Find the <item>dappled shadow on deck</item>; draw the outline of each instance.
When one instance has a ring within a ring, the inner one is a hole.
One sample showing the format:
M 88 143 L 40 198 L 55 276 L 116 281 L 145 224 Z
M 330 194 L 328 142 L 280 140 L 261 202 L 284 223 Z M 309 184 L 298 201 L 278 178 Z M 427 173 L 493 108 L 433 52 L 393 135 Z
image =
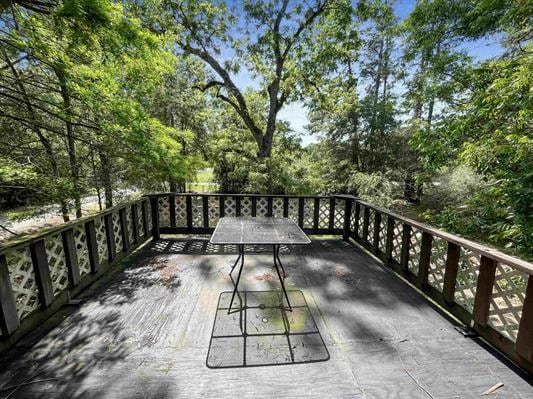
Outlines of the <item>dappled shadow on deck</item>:
M 211 246 L 205 238 L 170 238 L 151 243 L 105 283 L 86 291 L 80 307 L 64 309 L 57 317 L 57 326 L 49 332 L 25 341 L 22 346 L 1 358 L 0 388 L 30 382 L 15 391 L 11 398 L 138 398 L 213 397 L 350 397 L 387 398 L 391 397 L 428 398 L 426 391 L 436 398 L 479 398 L 483 391 L 500 381 L 506 385 L 499 391 L 506 397 L 528 397 L 533 395 L 530 385 L 493 354 L 470 339 L 465 338 L 419 294 L 360 250 L 340 240 L 319 240 L 306 247 L 287 247 L 282 252 L 282 260 L 288 272 L 286 283 L 289 290 L 301 291 L 330 357 L 329 361 L 320 363 L 291 364 L 286 366 L 230 369 L 209 369 L 206 364 L 220 294 L 233 288 L 228 273 L 237 255 L 237 248 Z M 240 286 L 242 290 L 279 292 L 279 282 L 273 268 L 269 248 L 250 248 Z M 0 392 L 0 397 L 11 394 L 14 387 Z

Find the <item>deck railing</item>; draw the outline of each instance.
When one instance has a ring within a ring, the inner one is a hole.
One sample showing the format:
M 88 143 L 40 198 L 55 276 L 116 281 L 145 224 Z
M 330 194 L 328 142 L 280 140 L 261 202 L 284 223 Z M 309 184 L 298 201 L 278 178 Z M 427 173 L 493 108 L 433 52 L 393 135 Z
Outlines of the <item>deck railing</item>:
M 0 247 L 0 352 L 9 347 L 59 309 L 112 266 L 151 237 L 152 223 L 149 200 L 143 199 L 113 207 L 94 215 L 86 217 L 12 241 Z
M 121 259 L 144 242 L 150 235 L 157 240 L 161 234 L 204 234 L 212 232 L 221 216 L 272 216 L 292 218 L 306 233 L 314 235 L 342 235 L 344 239 L 356 241 L 409 281 L 518 364 L 533 374 L 533 265 L 495 250 L 379 208 L 350 196 L 297 196 L 230 194 L 163 193 L 150 195 L 143 198 L 23 239 L 0 248 L 0 349 L 8 347 L 67 302 L 70 295 L 74 296 L 103 273 L 109 266 Z

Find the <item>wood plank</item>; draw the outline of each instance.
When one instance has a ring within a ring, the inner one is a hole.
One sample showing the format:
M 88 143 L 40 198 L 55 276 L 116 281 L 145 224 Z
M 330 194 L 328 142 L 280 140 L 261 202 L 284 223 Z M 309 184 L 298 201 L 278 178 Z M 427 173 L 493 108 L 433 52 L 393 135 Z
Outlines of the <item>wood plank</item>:
M 528 361 L 533 363 L 533 276 L 529 276 L 527 284 L 526 293 L 522 311 L 516 344 L 516 352 L 522 357 Z
M 478 325 L 482 327 L 486 326 L 490 310 L 490 301 L 492 297 L 492 291 L 495 279 L 495 274 L 497 263 L 492 259 L 482 256 L 480 262 L 475 299 L 474 303 L 473 318 Z
M 455 299 L 455 291 L 458 269 L 458 265 L 460 254 L 461 248 L 456 244 L 449 242 L 448 243 L 446 262 L 444 278 L 443 289 L 443 300 L 448 304 L 453 304 Z
M 35 276 L 36 283 L 39 291 L 39 298 L 40 306 L 44 308 L 48 307 L 53 302 L 54 298 L 53 290 L 48 263 L 45 244 L 44 240 L 39 240 L 29 245 Z
M 75 245 L 73 230 L 69 229 L 62 232 L 62 238 L 66 264 L 68 271 L 69 281 L 71 287 L 76 287 L 79 283 L 81 278 L 80 273 L 78 261 L 76 243 Z
M 11 282 L 7 262 L 5 255 L 0 254 L 0 328 L 2 332 L 2 335 L 7 336 L 11 335 L 19 326 L 19 321 L 14 293 L 11 286 Z

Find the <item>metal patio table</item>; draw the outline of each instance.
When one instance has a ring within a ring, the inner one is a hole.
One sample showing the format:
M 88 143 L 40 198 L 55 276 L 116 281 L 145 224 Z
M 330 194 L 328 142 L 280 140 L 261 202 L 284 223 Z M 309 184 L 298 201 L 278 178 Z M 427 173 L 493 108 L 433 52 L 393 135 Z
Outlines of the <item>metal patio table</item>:
M 240 260 L 240 266 L 236 282 L 234 284 L 234 288 L 228 311 L 230 313 L 235 296 L 238 291 L 238 286 L 244 265 L 244 245 L 272 245 L 273 249 L 273 262 L 279 278 L 283 293 L 288 305 L 288 310 L 293 311 L 290 303 L 284 283 L 285 275 L 285 270 L 279 257 L 280 245 L 298 245 L 309 244 L 311 241 L 298 225 L 292 220 L 288 218 L 260 217 L 222 217 L 218 222 L 210 240 L 210 244 L 223 245 L 237 245 L 239 249 L 239 254 L 237 259 L 231 268 L 230 276 Z M 280 266 L 283 273 L 283 277 L 279 270 Z

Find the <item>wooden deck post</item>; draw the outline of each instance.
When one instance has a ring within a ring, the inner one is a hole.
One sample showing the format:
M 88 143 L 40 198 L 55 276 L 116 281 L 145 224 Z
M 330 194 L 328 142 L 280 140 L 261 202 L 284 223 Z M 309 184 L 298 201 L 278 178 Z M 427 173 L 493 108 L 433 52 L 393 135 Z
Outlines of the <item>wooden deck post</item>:
M 169 220 L 170 227 L 176 228 L 176 206 L 175 208 L 176 203 L 176 199 L 175 195 L 169 195 L 168 199 L 169 207 L 169 214 L 170 222 Z
M 423 288 L 427 286 L 428 282 L 428 277 L 430 265 L 431 257 L 432 243 L 433 237 L 430 233 L 424 232 L 422 233 L 421 248 L 420 257 L 419 261 L 418 278 L 418 284 Z
M 120 227 L 122 239 L 122 246 L 123 246 L 122 250 L 125 252 L 129 249 L 130 245 L 129 238 L 128 226 L 127 223 L 126 210 L 127 209 L 123 208 L 118 210 L 119 215 Z
M 48 263 L 44 239 L 41 239 L 30 244 L 30 250 L 34 271 L 37 287 L 38 285 L 39 298 L 41 307 L 46 308 L 53 302 L 54 296 Z
M 533 362 L 533 276 L 529 274 L 525 298 L 523 305 L 521 318 L 515 347 L 518 354 L 529 362 Z
M 98 251 L 98 245 L 96 235 L 95 223 L 94 219 L 93 219 L 86 222 L 85 225 L 86 240 L 87 244 L 88 254 L 91 271 L 92 274 L 97 273 L 100 268 L 100 263 Z
M 236 196 L 235 201 L 236 199 L 236 216 L 239 217 L 241 216 L 241 198 L 240 196 Z
M 388 215 L 387 220 L 387 230 L 386 245 L 385 252 L 384 261 L 387 266 L 391 266 L 390 265 L 392 257 L 393 242 L 394 234 L 394 229 L 395 225 L 394 218 Z
M 460 247 L 456 244 L 449 242 L 448 243 L 446 262 L 444 278 L 443 289 L 443 298 L 444 302 L 450 305 L 454 303 L 454 299 L 456 283 L 457 276 L 458 270 L 458 265 L 460 254 Z
M 404 223 L 402 233 L 402 242 L 400 258 L 400 270 L 404 273 L 408 271 L 409 251 L 410 247 L 411 227 L 410 225 Z
M 347 198 L 345 200 L 344 218 L 343 225 L 343 240 L 347 241 L 349 238 L 351 234 L 350 227 L 351 216 L 352 210 L 352 200 Z
M 373 253 L 378 254 L 380 250 L 379 247 L 379 242 L 381 231 L 380 232 L 381 224 L 381 214 L 376 209 L 374 212 L 374 221 L 373 244 L 372 248 L 373 248 Z
M 284 197 L 283 200 L 283 217 L 288 217 L 289 213 L 289 199 L 288 197 Z
M 205 196 L 202 196 L 203 216 L 203 225 L 204 229 L 208 229 L 209 227 L 209 207 L 208 198 L 210 197 L 203 195 Z
M 304 198 L 299 198 L 299 202 L 298 221 L 298 225 L 301 227 L 299 228 L 303 228 L 304 214 Z
M 152 240 L 158 240 L 160 237 L 160 233 L 159 212 L 159 202 L 157 197 L 152 197 L 151 199 L 150 197 L 151 206 L 152 228 Z
M 193 226 L 193 222 L 192 203 L 192 198 L 189 194 L 186 197 L 186 213 L 187 229 L 190 233 L 191 231 Z
M 267 217 L 272 217 L 273 215 L 272 216 L 273 210 L 272 212 L 273 204 L 273 197 L 269 196 L 268 198 L 267 196 Z
M 62 231 L 62 238 L 65 257 L 66 264 L 68 271 L 69 281 L 72 288 L 78 285 L 80 281 L 80 273 L 78 261 L 76 244 L 75 244 L 73 231 L 71 227 L 70 229 Z
M 328 228 L 332 233 L 334 229 L 335 213 L 336 202 L 334 197 L 330 197 L 329 201 L 330 201 L 329 213 L 328 222 Z
M 15 296 L 12 289 L 7 261 L 5 255 L 1 254 L 0 257 L 0 327 L 3 335 L 6 336 L 11 335 L 18 327 L 20 323 L 17 312 Z
M 481 256 L 475 299 L 474 304 L 473 317 L 475 322 L 482 327 L 486 326 L 490 310 L 490 302 L 492 295 L 492 291 L 495 279 L 496 266 L 497 262 L 492 259 L 485 256 Z
M 221 218 L 225 216 L 225 198 L 222 194 L 220 197 L 219 195 L 219 218 Z
M 138 215 L 139 217 L 138 209 L 138 205 L 135 203 L 131 205 L 131 213 L 133 233 L 133 239 L 136 246 L 139 242 L 139 230 Z
M 313 222 L 313 231 L 316 235 L 318 233 L 319 223 L 320 200 L 318 197 L 317 197 L 315 198 L 314 199 L 314 203 Z

